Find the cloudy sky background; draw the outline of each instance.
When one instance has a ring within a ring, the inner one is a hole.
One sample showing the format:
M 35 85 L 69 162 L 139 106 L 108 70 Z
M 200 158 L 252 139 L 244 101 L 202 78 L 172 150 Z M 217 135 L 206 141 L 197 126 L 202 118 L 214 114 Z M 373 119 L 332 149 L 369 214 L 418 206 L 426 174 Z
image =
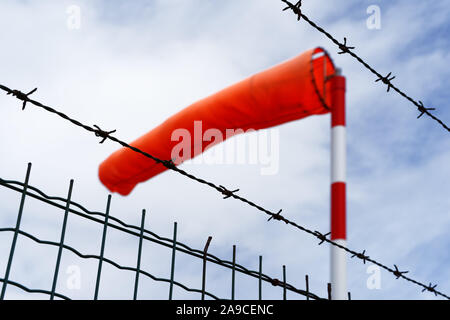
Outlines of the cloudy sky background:
M 370 257 L 391 266 L 395 263 L 411 277 L 425 283 L 431 282 L 445 293 L 450 292 L 449 247 L 450 140 L 446 131 L 426 116 L 418 120 L 415 107 L 394 92 L 386 93 L 386 88 L 351 57 L 337 54 L 335 46 L 305 22 L 298 23 L 292 13 L 282 12 L 283 4 L 278 0 L 214 1 L 187 0 L 153 1 L 24 1 L 0 2 L 0 84 L 26 91 L 39 87 L 33 98 L 54 107 L 87 124 L 117 130 L 116 137 L 130 142 L 184 107 L 235 82 L 317 46 L 326 48 L 347 78 L 348 196 L 348 246 L 358 251 L 366 250 Z M 209 236 L 213 237 L 209 252 L 231 261 L 232 245 L 237 245 L 237 261 L 250 269 L 258 270 L 258 256 L 263 254 L 263 272 L 281 280 L 283 263 L 287 266 L 287 280 L 297 287 L 304 288 L 304 275 L 309 274 L 311 291 L 325 298 L 329 272 L 329 249 L 328 245 L 317 246 L 317 239 L 278 222 L 268 222 L 265 215 L 233 199 L 223 200 L 217 192 L 172 172 L 167 172 L 139 186 L 127 197 L 113 195 L 111 214 L 131 224 L 140 225 L 141 209 L 147 209 L 146 229 L 171 238 L 174 220 L 178 222 L 178 240 L 200 250 Z M 303 12 L 341 40 L 345 35 L 358 54 L 384 74 L 393 72 L 395 84 L 427 106 L 437 107 L 435 114 L 448 124 L 450 120 L 448 81 L 450 3 L 443 0 L 429 2 L 393 1 L 341 1 L 304 1 Z M 73 199 L 93 211 L 104 211 L 108 193 L 97 178 L 98 164 L 119 147 L 110 140 L 101 145 L 95 136 L 57 117 L 31 105 L 21 112 L 20 101 L 0 94 L 0 178 L 23 180 L 28 162 L 33 162 L 30 184 L 51 195 L 66 197 L 69 179 L 75 179 Z M 258 165 L 182 165 L 184 169 L 198 176 L 233 189 L 240 188 L 239 194 L 273 211 L 282 208 L 286 217 L 311 229 L 326 233 L 329 229 L 329 170 L 330 115 L 312 117 L 280 126 L 279 172 L 275 175 L 261 175 Z M 32 288 L 50 289 L 57 250 L 19 237 L 10 278 Z M 348 285 L 354 299 L 436 299 L 432 293 L 421 293 L 421 288 L 382 271 L 380 290 L 367 289 L 368 264 L 348 259 Z M 73 298 L 93 298 L 97 260 L 84 260 L 64 251 L 57 291 Z M 27 198 L 22 223 L 22 229 L 42 239 L 59 241 L 63 212 Z M 70 215 L 65 242 L 85 254 L 99 254 L 102 229 L 100 225 Z M 99 298 L 128 299 L 133 295 L 134 274 L 104 264 Z M 136 264 L 137 239 L 109 229 L 105 256 L 129 267 Z M 146 243 L 143 248 L 142 268 L 157 276 L 169 278 L 171 250 Z M 178 254 L 175 279 L 191 287 L 201 288 L 201 261 Z M 21 194 L 0 187 L 0 227 L 14 227 Z M 208 264 L 207 290 L 222 298 L 230 298 L 231 271 Z M 139 298 L 167 299 L 169 286 L 141 277 Z M 236 299 L 256 299 L 258 295 L 257 279 L 237 276 Z M 4 275 L 13 233 L 0 233 L 0 278 Z M 381 10 L 381 30 L 371 30 L 366 27 L 367 7 L 377 4 Z M 68 29 L 68 8 L 74 4 L 81 9 L 81 29 Z M 81 270 L 81 289 L 67 288 L 68 268 L 75 265 Z M 47 296 L 26 293 L 9 285 L 6 298 L 41 299 Z M 282 290 L 264 285 L 263 299 L 280 299 Z M 198 299 L 199 295 L 176 289 L 174 298 Z

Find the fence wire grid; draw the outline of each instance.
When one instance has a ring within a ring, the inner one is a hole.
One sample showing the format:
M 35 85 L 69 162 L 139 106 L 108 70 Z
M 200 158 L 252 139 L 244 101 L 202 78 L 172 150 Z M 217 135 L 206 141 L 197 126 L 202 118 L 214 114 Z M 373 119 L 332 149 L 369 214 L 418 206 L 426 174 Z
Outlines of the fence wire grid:
M 174 285 L 188 292 L 197 293 L 202 300 L 207 298 L 215 300 L 235 300 L 236 292 L 236 286 L 235 275 L 239 273 L 258 280 L 258 299 L 262 300 L 262 286 L 263 282 L 280 288 L 280 299 L 287 300 L 287 292 L 295 293 L 295 299 L 318 300 L 325 300 L 309 290 L 309 276 L 305 275 L 305 289 L 300 289 L 287 282 L 286 275 L 286 266 L 282 266 L 283 277 L 281 280 L 262 273 L 262 256 L 259 257 L 259 271 L 252 270 L 236 262 L 236 245 L 233 246 L 233 260 L 229 261 L 220 258 L 208 252 L 208 247 L 212 237 L 209 237 L 203 250 L 195 249 L 177 240 L 177 222 L 174 223 L 173 238 L 163 237 L 150 230 L 144 228 L 146 210 L 142 211 L 141 226 L 129 224 L 109 214 L 112 195 L 108 195 L 105 213 L 91 211 L 71 199 L 74 181 L 70 181 L 67 198 L 50 196 L 36 187 L 29 185 L 29 179 L 31 171 L 31 164 L 29 162 L 24 182 L 0 178 L 0 186 L 12 190 L 21 194 L 21 198 L 15 227 L 0 227 L 0 233 L 14 233 L 5 272 L 0 281 L 2 285 L 0 299 L 4 300 L 8 285 L 15 286 L 29 293 L 39 293 L 48 295 L 51 300 L 56 298 L 70 300 L 69 296 L 56 292 L 63 250 L 70 251 L 80 258 L 98 260 L 97 274 L 93 299 L 97 301 L 101 287 L 101 278 L 103 263 L 111 265 L 118 269 L 135 273 L 134 290 L 130 299 L 145 299 L 144 295 L 139 296 L 139 279 L 143 276 L 158 282 L 168 283 L 168 299 L 172 301 Z M 17 280 L 10 280 L 10 274 L 19 235 L 29 239 L 41 245 L 51 246 L 58 250 L 52 282 L 52 287 L 48 289 L 32 289 L 22 284 Z M 24 212 L 24 205 L 27 197 L 35 199 L 50 206 L 61 209 L 63 222 L 59 242 L 43 240 L 21 229 L 21 223 Z M 99 254 L 84 254 L 75 248 L 64 243 L 69 215 L 76 215 L 92 222 L 102 224 L 103 230 Z M 110 228 L 133 236 L 139 239 L 137 251 L 137 261 L 135 266 L 124 266 L 104 256 L 107 232 Z M 170 279 L 154 275 L 141 266 L 143 241 L 155 243 L 172 251 L 171 260 Z M 176 252 L 181 252 L 203 262 L 203 269 L 201 274 L 202 288 L 191 288 L 176 280 L 175 274 L 176 268 Z M 207 285 L 206 280 L 207 263 L 213 263 L 231 271 L 230 297 L 220 297 L 206 290 Z M 328 285 L 329 299 L 331 289 Z

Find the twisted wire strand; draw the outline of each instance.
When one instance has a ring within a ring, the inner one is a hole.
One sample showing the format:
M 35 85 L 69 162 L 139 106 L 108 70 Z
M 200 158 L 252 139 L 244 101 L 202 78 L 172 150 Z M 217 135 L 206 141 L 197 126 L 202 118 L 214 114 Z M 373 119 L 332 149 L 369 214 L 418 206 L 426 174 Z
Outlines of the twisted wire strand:
M 347 46 L 347 39 L 344 37 L 344 43 L 340 42 L 327 31 L 306 16 L 301 9 L 301 0 L 294 4 L 287 0 L 280 0 L 288 6 L 282 10 L 290 9 L 297 16 L 299 22 L 302 18 L 305 21 L 318 31 L 323 34 L 337 46 L 342 51 L 338 54 L 348 54 L 358 61 L 361 64 L 372 73 L 377 76 L 376 82 L 381 81 L 387 86 L 388 93 L 392 89 L 416 106 L 417 110 L 421 113 L 418 118 L 425 114 L 437 122 L 448 132 L 450 132 L 450 128 L 440 119 L 428 111 L 436 109 L 432 108 L 425 108 L 421 101 L 417 101 L 408 95 L 402 90 L 393 84 L 392 81 L 395 77 L 390 78 L 391 74 L 390 72 L 387 76 L 384 76 L 367 63 L 367 62 L 351 50 L 356 48 Z

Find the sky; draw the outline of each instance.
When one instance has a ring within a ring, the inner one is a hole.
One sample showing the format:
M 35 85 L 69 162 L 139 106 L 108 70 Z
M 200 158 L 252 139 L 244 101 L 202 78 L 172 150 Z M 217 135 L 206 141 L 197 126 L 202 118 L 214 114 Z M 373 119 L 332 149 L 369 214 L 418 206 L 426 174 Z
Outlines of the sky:
M 347 79 L 347 200 L 348 246 L 358 252 L 365 250 L 370 257 L 391 267 L 395 264 L 419 282 L 438 284 L 437 288 L 448 295 L 450 291 L 449 246 L 450 139 L 447 131 L 426 116 L 421 117 L 413 105 L 378 82 L 374 76 L 348 55 L 337 55 L 338 49 L 318 31 L 289 12 L 282 12 L 283 2 L 274 0 L 233 0 L 222 2 L 193 0 L 147 1 L 60 1 L 6 0 L 0 2 L 0 84 L 26 92 L 38 87 L 32 97 L 87 124 L 116 131 L 115 137 L 131 142 L 186 106 L 240 80 L 318 46 L 325 48 Z M 129 196 L 112 195 L 111 215 L 139 226 L 143 207 L 147 210 L 146 228 L 164 237 L 172 237 L 174 221 L 178 223 L 178 240 L 194 248 L 203 249 L 208 236 L 213 236 L 209 251 L 222 259 L 231 260 L 232 246 L 237 245 L 237 262 L 253 270 L 258 270 L 259 256 L 263 255 L 263 272 L 275 278 L 282 278 L 282 265 L 286 265 L 288 282 L 303 290 L 305 274 L 309 275 L 311 292 L 326 298 L 329 279 L 329 245 L 319 245 L 316 238 L 281 223 L 267 221 L 267 216 L 233 199 L 224 200 L 217 192 L 173 172 L 167 172 L 139 185 Z M 412 3 L 406 0 L 384 1 L 345 1 L 317 0 L 303 2 L 303 13 L 339 39 L 346 37 L 357 53 L 383 74 L 393 72 L 395 84 L 414 98 L 421 101 L 446 123 L 450 123 L 448 78 L 450 2 L 442 0 Z M 66 197 L 70 178 L 75 180 L 72 199 L 93 211 L 105 211 L 108 192 L 98 179 L 98 165 L 120 146 L 110 141 L 100 144 L 97 137 L 30 104 L 23 112 L 19 100 L 0 94 L 0 178 L 23 181 L 28 161 L 33 163 L 30 184 L 50 195 Z M 183 164 L 181 168 L 197 176 L 234 189 L 240 188 L 239 194 L 275 212 L 282 208 L 285 217 L 309 228 L 324 233 L 329 231 L 330 137 L 330 116 L 322 114 L 275 127 L 279 140 L 277 173 L 270 175 L 261 175 L 261 164 Z M 382 270 L 379 274 L 379 287 L 368 285 L 376 272 L 371 264 L 348 258 L 348 287 L 353 299 L 438 299 L 433 294 Z M 50 289 L 57 250 L 19 236 L 10 278 L 31 288 Z M 98 261 L 79 258 L 64 250 L 57 291 L 75 299 L 92 299 Z M 63 213 L 27 197 L 21 228 L 41 239 L 59 242 Z M 100 225 L 69 215 L 66 242 L 85 254 L 99 254 L 102 229 Z M 132 299 L 134 274 L 104 264 L 99 295 L 100 299 Z M 105 256 L 125 265 L 135 266 L 138 239 L 108 229 Z M 142 268 L 158 276 L 169 278 L 171 251 L 146 242 L 143 247 Z M 175 279 L 191 287 L 201 288 L 202 261 L 178 254 Z M 208 263 L 207 290 L 223 298 L 230 298 L 231 271 Z M 0 187 L 0 227 L 14 227 L 21 194 Z M 141 277 L 139 299 L 167 299 L 169 286 Z M 256 299 L 258 295 L 257 279 L 239 275 L 236 280 L 236 299 Z M 0 236 L 0 273 L 3 278 L 13 233 L 2 232 Z M 27 293 L 8 285 L 6 299 L 49 299 L 44 295 Z M 367 22 L 373 15 L 366 10 L 373 5 L 380 9 L 380 28 L 369 28 Z M 282 290 L 265 284 L 263 299 L 282 299 Z M 174 299 L 199 299 L 199 295 L 175 288 Z M 75 288 L 67 284 L 73 268 L 79 271 L 80 286 Z M 288 299 L 302 298 L 288 292 Z

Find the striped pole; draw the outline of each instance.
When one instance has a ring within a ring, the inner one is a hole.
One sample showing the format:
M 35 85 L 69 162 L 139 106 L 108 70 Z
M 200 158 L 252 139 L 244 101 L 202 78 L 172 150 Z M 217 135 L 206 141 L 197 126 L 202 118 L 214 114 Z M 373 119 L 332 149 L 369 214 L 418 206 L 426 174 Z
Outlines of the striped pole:
M 346 84 L 345 77 L 341 75 L 341 70 L 337 68 L 336 75 L 330 78 L 331 86 L 332 109 L 331 114 L 331 215 L 331 240 L 343 246 L 346 246 L 346 147 L 345 110 L 345 90 Z M 342 300 L 347 299 L 346 253 L 345 251 L 335 246 L 331 246 L 331 255 L 330 259 L 331 265 L 331 296 L 333 300 Z

